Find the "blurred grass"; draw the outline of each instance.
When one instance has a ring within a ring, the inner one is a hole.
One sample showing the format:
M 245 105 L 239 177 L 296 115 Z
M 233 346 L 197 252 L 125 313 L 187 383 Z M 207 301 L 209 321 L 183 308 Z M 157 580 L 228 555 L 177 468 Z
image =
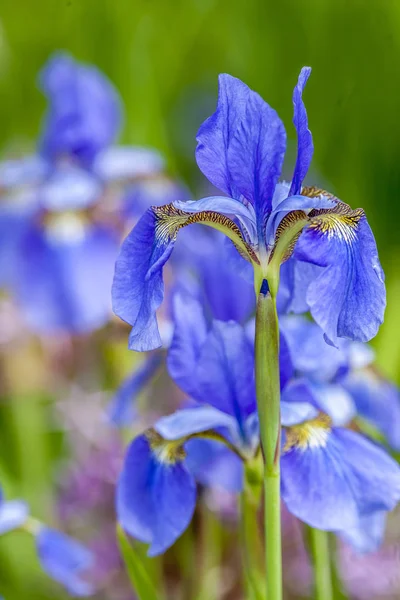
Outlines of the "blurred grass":
M 36 85 L 37 72 L 54 50 L 65 49 L 81 60 L 95 63 L 109 75 L 119 90 L 125 103 L 126 119 L 122 141 L 155 146 L 165 152 L 172 172 L 182 175 L 195 191 L 200 189 L 202 180 L 194 160 L 195 136 L 198 126 L 215 107 L 218 72 L 228 72 L 239 77 L 262 94 L 284 119 L 290 141 L 286 174 L 290 173 L 295 154 L 291 94 L 301 65 L 311 65 L 314 71 L 305 96 L 315 143 L 315 157 L 309 181 L 321 184 L 355 207 L 364 206 L 376 236 L 383 265 L 387 274 L 389 305 L 386 321 L 376 341 L 379 364 L 387 374 L 399 380 L 400 348 L 400 314 L 398 300 L 400 293 L 399 237 L 400 201 L 400 120 L 398 116 L 400 104 L 400 3 L 396 0 L 279 0 L 176 0 L 172 3 L 160 0 L 37 0 L 2 0 L 0 14 L 0 151 L 10 154 L 34 147 L 46 103 Z M 10 466 L 4 476 L 11 491 L 16 481 L 25 481 L 19 492 L 25 491 L 34 507 L 43 512 L 41 487 L 48 474 L 50 449 L 46 446 L 36 447 L 37 434 L 45 427 L 46 411 L 44 398 L 36 395 L 31 404 L 24 402 L 10 416 L 4 407 L 0 412 L 1 448 L 9 457 Z M 18 585 L 5 579 L 4 558 L 13 542 L 6 540 L 1 544 L 0 587 L 8 600 L 28 597 L 22 583 L 27 578 L 15 575 Z M 23 546 L 19 543 L 10 554 L 15 557 Z M 25 563 L 36 572 L 31 559 Z

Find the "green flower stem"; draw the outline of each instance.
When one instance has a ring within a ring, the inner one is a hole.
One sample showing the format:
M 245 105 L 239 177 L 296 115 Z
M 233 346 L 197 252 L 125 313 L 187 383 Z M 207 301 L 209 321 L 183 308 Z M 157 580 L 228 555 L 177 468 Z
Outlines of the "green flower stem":
M 327 532 L 315 529 L 311 529 L 311 542 L 312 548 L 315 583 L 315 600 L 333 600 L 333 594 L 332 577 L 329 544 L 329 535 Z
M 281 538 L 280 493 L 280 386 L 279 365 L 279 330 L 275 299 L 262 286 L 258 297 L 256 315 L 255 360 L 255 366 L 257 401 L 260 424 L 260 434 L 264 456 L 265 469 L 264 474 L 265 520 L 266 572 L 267 594 L 268 600 L 282 600 L 282 561 Z
M 248 592 L 246 597 L 250 600 L 263 600 L 265 597 L 265 585 L 263 575 L 263 550 L 258 519 L 258 511 L 262 489 L 262 478 L 259 477 L 257 464 L 254 469 L 252 463 L 245 464 L 244 488 L 240 498 L 240 505 L 241 525 L 240 529 L 241 537 L 241 546 L 243 558 L 245 581 L 247 592 Z

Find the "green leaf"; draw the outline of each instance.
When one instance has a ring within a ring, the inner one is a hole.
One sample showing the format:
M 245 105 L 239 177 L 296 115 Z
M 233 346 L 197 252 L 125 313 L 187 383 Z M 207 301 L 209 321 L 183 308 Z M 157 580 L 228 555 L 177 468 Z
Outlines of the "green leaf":
M 133 546 L 120 525 L 117 525 L 117 535 L 120 551 L 125 563 L 128 576 L 135 592 L 139 600 L 161 600 L 161 598 L 153 584 L 149 573 L 138 551 Z

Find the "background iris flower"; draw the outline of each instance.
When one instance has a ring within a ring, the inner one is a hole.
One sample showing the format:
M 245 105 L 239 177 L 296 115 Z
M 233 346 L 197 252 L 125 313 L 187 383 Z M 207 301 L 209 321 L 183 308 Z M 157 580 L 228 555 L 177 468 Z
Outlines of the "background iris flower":
M 121 101 L 111 82 L 95 68 L 75 61 L 68 55 L 56 54 L 41 72 L 40 84 L 48 99 L 48 110 L 44 120 L 38 156 L 5 162 L 0 169 L 0 187 L 5 196 L 0 215 L 0 231 L 1 279 L 15 297 L 29 326 L 40 332 L 67 331 L 73 333 L 82 333 L 101 327 L 110 317 L 110 290 L 121 229 L 118 203 L 112 215 L 112 204 L 107 198 L 111 192 L 110 185 L 122 184 L 138 177 L 147 177 L 159 173 L 164 164 L 158 152 L 144 148 L 111 146 L 119 131 L 122 119 Z

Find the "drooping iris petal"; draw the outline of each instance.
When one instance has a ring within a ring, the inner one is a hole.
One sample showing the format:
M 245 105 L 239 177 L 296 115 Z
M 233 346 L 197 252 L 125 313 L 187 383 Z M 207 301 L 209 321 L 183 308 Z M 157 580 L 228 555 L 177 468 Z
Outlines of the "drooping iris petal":
M 135 416 L 136 412 L 135 403 L 139 394 L 141 393 L 154 376 L 162 363 L 162 352 L 153 352 L 150 356 L 145 358 L 143 362 L 126 378 L 118 389 L 108 409 L 108 418 L 117 426 L 125 426 L 131 424 Z
M 52 529 L 45 527 L 41 527 L 36 537 L 36 545 L 39 559 L 42 567 L 48 575 L 65 587 L 71 595 L 83 597 L 94 594 L 94 586 L 84 577 L 93 564 L 94 558 L 91 552 L 81 544 L 72 538 Z
M 377 512 L 370 515 L 359 518 L 359 523 L 355 526 L 342 531 L 341 536 L 345 541 L 351 545 L 353 549 L 362 554 L 375 551 L 382 545 L 384 537 L 386 522 L 386 512 Z
M 311 132 L 308 127 L 308 119 L 306 109 L 302 97 L 303 90 L 311 73 L 311 67 L 303 67 L 299 75 L 298 81 L 294 89 L 293 96 L 293 101 L 294 111 L 293 122 L 297 132 L 297 138 L 298 144 L 296 164 L 290 189 L 289 195 L 294 195 L 300 193 L 302 184 L 310 166 L 314 150 L 312 136 Z
M 29 514 L 29 509 L 27 504 L 20 500 L 4 501 L 0 496 L 0 535 L 4 534 L 23 525 L 27 519 Z
M 0 207 L 0 286 L 11 286 L 16 274 L 16 266 L 18 258 L 20 245 L 25 233 L 29 228 L 34 212 L 30 209 L 19 210 L 8 205 Z
M 307 292 L 307 301 L 312 315 L 331 343 L 336 344 L 338 336 L 364 342 L 373 338 L 382 322 L 386 303 L 386 296 L 383 271 L 380 265 L 374 236 L 362 211 L 355 211 L 339 206 L 338 211 L 317 215 L 303 232 L 297 244 L 295 254 L 298 259 L 316 264 L 324 268 L 315 280 L 310 283 Z
M 248 340 L 244 329 L 234 322 L 223 322 L 215 321 L 212 329 L 208 335 L 199 358 L 194 379 L 193 397 L 200 402 L 212 405 L 222 411 L 234 416 L 240 428 L 243 428 L 247 416 L 254 412 L 256 407 L 254 376 L 253 349 Z
M 186 393 L 190 395 L 193 389 L 193 376 L 201 350 L 206 339 L 207 333 L 207 327 L 202 307 L 199 301 L 188 293 L 178 292 L 174 294 L 173 303 L 173 307 L 174 333 L 171 345 L 168 353 L 167 362 L 169 372 L 172 378 Z
M 141 177 L 146 177 L 154 175 L 160 172 L 164 167 L 164 161 L 161 155 L 155 150 L 149 148 L 129 146 L 113 146 L 103 150 L 97 154 L 93 164 L 93 172 L 103 181 L 119 181 Z
M 196 498 L 196 488 L 194 480 L 181 459 L 167 461 L 163 461 L 159 453 L 152 449 L 147 436 L 143 435 L 136 438 L 130 445 L 117 486 L 117 514 L 119 522 L 130 535 L 150 545 L 148 554 L 152 556 L 162 553 L 184 532 L 191 520 L 195 506 Z
M 109 80 L 95 67 L 79 63 L 66 54 L 56 54 L 49 61 L 40 75 L 40 85 L 49 102 L 49 107 L 44 123 L 41 144 L 41 149 L 44 156 L 52 160 L 63 154 L 72 155 L 86 163 L 90 163 L 96 154 L 111 143 L 119 130 L 121 119 L 121 106 L 119 98 L 115 89 Z
M 321 427 L 319 423 L 311 421 L 288 430 L 281 459 L 282 475 L 282 497 L 292 514 L 314 527 L 325 530 L 340 531 L 357 526 L 360 517 L 371 513 L 393 509 L 400 498 L 400 470 L 397 464 L 381 449 L 357 433 L 341 429 L 330 430 L 325 425 Z
M 15 294 L 27 321 L 35 330 L 46 332 L 61 330 L 80 333 L 92 330 L 101 326 L 108 320 L 111 312 L 110 295 L 115 258 L 118 251 L 118 240 L 113 232 L 101 227 L 91 226 L 81 229 L 76 230 L 74 221 L 71 229 L 44 232 L 34 225 L 24 237 L 20 246 L 14 281 Z
M 364 370 L 351 373 L 341 382 L 344 387 L 352 397 L 356 405 L 357 413 L 375 426 L 385 435 L 390 445 L 396 450 L 400 450 L 400 396 L 398 388 L 392 383 L 384 379 L 370 370 Z
M 217 110 L 200 128 L 197 137 L 196 159 L 201 170 L 214 185 L 231 196 L 238 199 L 242 196 L 253 204 L 261 227 L 263 227 L 265 217 L 271 209 L 273 193 L 282 168 L 283 159 L 286 147 L 286 135 L 284 127 L 276 112 L 259 96 L 238 79 L 223 73 L 219 78 L 219 92 Z
M 243 464 L 240 458 L 234 453 L 221 443 L 212 440 L 200 439 L 192 439 L 187 442 L 185 446 L 187 453 L 186 464 L 189 471 L 198 482 L 208 487 L 215 488 L 221 488 L 229 492 L 238 493 L 243 489 Z
M 161 339 L 156 322 L 156 311 L 162 302 L 164 293 L 164 286 L 162 276 L 162 269 L 173 249 L 174 241 L 168 237 L 162 238 L 156 236 L 156 218 L 153 210 L 149 209 L 143 216 L 125 240 L 123 244 L 115 266 L 115 272 L 112 290 L 113 310 L 118 316 L 133 327 L 129 345 L 131 349 L 141 351 L 154 349 L 162 345 Z

